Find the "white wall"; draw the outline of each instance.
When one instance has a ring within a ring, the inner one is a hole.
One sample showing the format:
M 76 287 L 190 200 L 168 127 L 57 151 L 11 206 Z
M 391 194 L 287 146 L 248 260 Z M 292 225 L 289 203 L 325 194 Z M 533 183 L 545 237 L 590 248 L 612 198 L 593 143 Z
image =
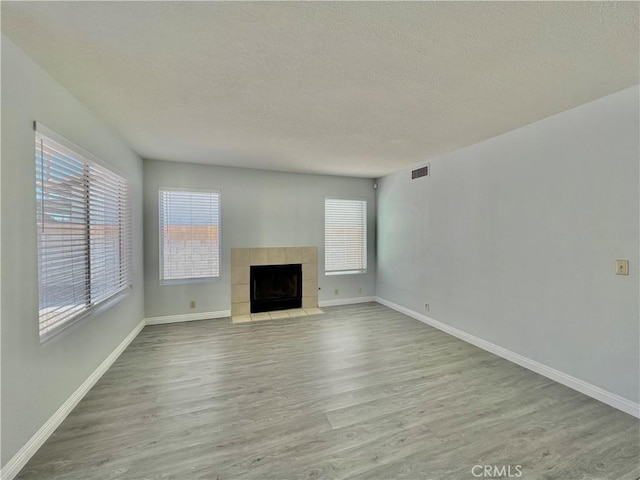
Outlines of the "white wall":
M 2 156 L 1 213 L 2 221 L 1 378 L 2 466 L 11 458 L 121 342 L 143 318 L 142 253 L 142 161 L 116 137 L 83 105 L 40 68 L 8 39 L 2 35 Z M 38 295 L 35 194 L 34 132 L 32 126 L 34 119 L 42 123 L 125 173 L 129 178 L 133 193 L 134 243 L 134 287 L 132 293 L 116 305 L 101 314 L 85 319 L 44 344 L 40 345 L 38 329 Z
M 633 87 L 431 161 L 432 177 L 411 181 L 409 169 L 380 179 L 378 198 L 378 296 L 508 349 L 637 403 L 639 398 L 639 157 L 639 88 Z M 614 276 L 614 260 L 630 259 L 630 276 Z M 430 311 L 425 313 L 424 304 L 430 303 Z
M 375 193 L 372 180 L 355 178 L 275 172 L 238 168 L 144 160 L 145 313 L 147 318 L 191 313 L 223 311 L 231 309 L 230 264 L 230 249 L 240 247 L 280 247 L 317 246 L 319 258 L 319 301 L 336 300 L 375 295 Z M 162 187 L 208 188 L 221 190 L 222 234 L 221 280 L 213 283 L 182 285 L 159 285 L 158 190 Z M 324 276 L 324 200 L 326 196 L 365 198 L 368 202 L 368 270 L 366 274 Z M 190 300 L 196 300 L 196 309 L 189 309 Z

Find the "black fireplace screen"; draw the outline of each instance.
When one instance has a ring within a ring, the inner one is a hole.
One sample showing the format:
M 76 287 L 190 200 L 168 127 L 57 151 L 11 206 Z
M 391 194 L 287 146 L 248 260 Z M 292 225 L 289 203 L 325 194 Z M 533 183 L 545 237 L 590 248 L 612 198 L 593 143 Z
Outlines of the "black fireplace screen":
M 292 264 L 288 265 L 278 265 L 250 266 L 250 302 L 251 313 L 298 308 L 302 306 L 302 271 L 301 264 Z

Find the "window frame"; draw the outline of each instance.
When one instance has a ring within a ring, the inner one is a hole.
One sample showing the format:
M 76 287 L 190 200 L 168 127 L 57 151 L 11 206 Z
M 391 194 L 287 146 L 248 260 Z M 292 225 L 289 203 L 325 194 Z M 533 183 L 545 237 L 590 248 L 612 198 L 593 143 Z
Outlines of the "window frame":
M 214 283 L 220 281 L 222 277 L 222 193 L 220 189 L 209 189 L 186 187 L 173 187 L 161 186 L 158 190 L 158 228 L 159 264 L 158 278 L 160 286 Z M 216 194 L 218 195 L 218 210 L 217 214 L 218 224 L 218 246 L 217 250 L 218 264 L 218 276 L 174 278 L 168 279 L 163 278 L 164 272 L 164 236 L 162 230 L 164 224 L 163 217 L 163 202 L 162 198 L 163 192 L 179 192 L 186 193 L 190 192 Z
M 324 204 L 324 272 L 325 276 L 349 275 L 362 274 L 366 274 L 368 269 L 368 200 L 363 197 L 346 197 L 326 196 Z M 362 248 L 363 268 L 357 269 L 327 270 L 327 250 L 327 200 L 333 201 L 352 202 L 363 202 L 364 208 L 363 239 Z
M 40 242 L 40 230 L 45 227 L 39 226 L 37 210 L 35 215 L 36 233 L 36 257 L 38 277 L 38 328 L 40 343 L 44 343 L 81 321 L 101 313 L 118 303 L 131 293 L 133 286 L 133 240 L 131 184 L 128 176 L 122 171 L 37 121 L 33 121 L 34 139 L 35 178 L 34 187 L 36 209 L 45 207 L 38 198 L 38 188 L 42 188 L 42 174 L 43 162 L 42 143 L 38 145 L 38 139 L 43 138 L 59 145 L 73 154 L 73 160 L 82 164 L 83 171 L 89 172 L 92 164 L 110 174 L 118 177 L 124 192 L 118 194 L 119 256 L 120 284 L 107 297 L 95 302 L 91 301 L 92 291 L 92 281 L 90 275 L 85 279 L 85 287 L 88 292 L 87 300 L 82 309 L 53 324 L 50 328 L 43 328 L 42 307 L 40 301 L 43 269 Z M 91 245 L 91 229 L 92 225 L 91 214 L 91 177 L 87 176 L 84 185 L 87 199 L 86 208 L 83 212 L 86 217 L 85 225 L 88 242 L 83 256 L 89 275 L 92 268 Z M 98 181 L 104 181 L 106 177 L 100 177 Z M 100 291 L 95 293 L 96 297 Z

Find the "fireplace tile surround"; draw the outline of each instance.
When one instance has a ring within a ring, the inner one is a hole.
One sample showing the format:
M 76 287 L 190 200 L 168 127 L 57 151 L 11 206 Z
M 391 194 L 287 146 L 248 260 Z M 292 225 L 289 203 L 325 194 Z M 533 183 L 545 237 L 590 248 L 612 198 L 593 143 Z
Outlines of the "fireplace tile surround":
M 254 265 L 269 265 L 302 264 L 303 285 L 302 304 L 303 309 L 318 308 L 318 270 L 317 247 L 275 247 L 273 248 L 231 248 L 231 301 L 232 305 L 231 312 L 232 317 L 250 315 L 250 267 Z

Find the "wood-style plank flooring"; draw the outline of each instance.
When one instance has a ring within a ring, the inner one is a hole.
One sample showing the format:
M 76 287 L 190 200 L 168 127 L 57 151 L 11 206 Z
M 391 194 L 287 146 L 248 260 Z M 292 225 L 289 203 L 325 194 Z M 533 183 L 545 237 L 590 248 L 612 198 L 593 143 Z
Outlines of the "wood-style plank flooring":
M 639 420 L 376 303 L 324 308 L 326 314 L 295 319 L 233 325 L 226 319 L 146 327 L 21 472 L 20 479 L 212 479 L 347 479 L 473 480 L 474 465 L 511 466 L 512 478 L 574 480 L 634 480 L 640 477 Z

